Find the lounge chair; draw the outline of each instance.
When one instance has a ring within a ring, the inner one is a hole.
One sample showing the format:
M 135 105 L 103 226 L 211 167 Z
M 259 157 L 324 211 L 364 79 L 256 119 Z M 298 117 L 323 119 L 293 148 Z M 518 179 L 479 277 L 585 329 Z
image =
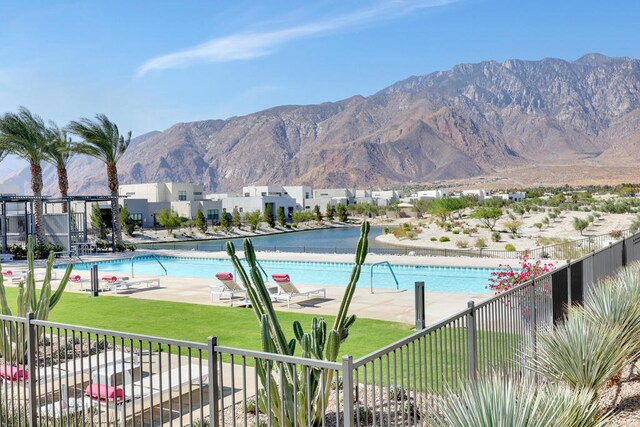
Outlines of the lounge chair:
M 151 287 L 160 287 L 160 279 L 156 277 L 151 278 L 143 278 L 137 279 L 121 278 L 107 285 L 108 289 L 116 293 L 120 290 L 128 290 L 132 288 L 137 287 L 144 285 L 148 288 Z
M 24 270 L 2 270 L 2 274 L 5 280 L 11 281 L 12 283 L 14 282 L 25 281 L 26 279 L 26 271 Z
M 233 297 L 239 294 L 243 294 L 246 302 L 246 289 L 239 283 L 235 281 L 232 273 L 224 272 L 220 273 L 216 273 L 216 278 L 223 286 L 219 286 L 211 285 L 210 289 L 211 293 L 211 302 L 214 302 L 214 297 L 216 297 L 220 300 L 224 299 L 228 299 L 231 306 Z
M 114 405 L 118 412 L 118 420 L 120 425 L 125 426 L 127 418 L 135 416 L 142 411 L 151 410 L 161 404 L 190 391 L 192 386 L 203 386 L 208 383 L 208 368 L 206 364 L 200 365 L 195 363 L 180 366 L 169 371 L 142 376 L 141 380 L 116 386 L 100 385 L 93 383 L 86 388 L 85 395 L 101 406 L 105 406 L 108 412 Z
M 279 292 L 275 295 L 275 299 L 279 301 L 282 300 L 286 300 L 288 304 L 288 308 L 290 308 L 291 299 L 298 298 L 309 299 L 314 296 L 321 294 L 323 298 L 326 298 L 326 290 L 322 288 L 313 289 L 301 291 L 291 282 L 288 274 L 272 274 L 272 278 L 279 287 Z
M 81 276 L 76 274 L 77 275 L 70 275 L 68 281 L 72 284 L 79 284 L 80 288 L 80 290 L 84 290 L 84 285 L 83 287 L 84 281 Z

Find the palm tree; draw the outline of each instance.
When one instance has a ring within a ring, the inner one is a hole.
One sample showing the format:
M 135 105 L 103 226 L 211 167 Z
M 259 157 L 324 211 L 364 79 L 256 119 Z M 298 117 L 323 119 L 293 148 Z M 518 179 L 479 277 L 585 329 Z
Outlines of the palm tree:
M 13 154 L 29 162 L 31 175 L 31 188 L 35 199 L 33 203 L 36 238 L 39 243 L 46 243 L 46 238 L 43 218 L 42 191 L 43 183 L 41 161 L 45 159 L 50 141 L 48 131 L 42 118 L 33 114 L 24 107 L 20 107 L 18 113 L 6 113 L 0 119 L 0 152 Z
M 117 163 L 125 152 L 131 142 L 131 130 L 126 136 L 120 135 L 117 125 L 109 120 L 105 114 L 97 114 L 95 122 L 85 117 L 78 121 L 73 121 L 67 126 L 70 132 L 82 138 L 83 142 L 74 144 L 73 149 L 77 153 L 85 154 L 100 160 L 106 164 L 108 184 L 112 198 L 111 202 L 112 218 L 114 229 L 114 244 L 122 245 L 122 235 L 119 217 L 118 193 L 119 187 L 117 168 Z
M 67 166 L 69 161 L 73 154 L 72 150 L 73 142 L 64 129 L 60 129 L 56 124 L 51 122 L 48 130 L 51 142 L 46 153 L 46 161 L 57 167 L 58 184 L 60 193 L 62 197 L 68 196 L 68 181 Z M 62 204 L 62 212 L 67 214 L 67 203 Z

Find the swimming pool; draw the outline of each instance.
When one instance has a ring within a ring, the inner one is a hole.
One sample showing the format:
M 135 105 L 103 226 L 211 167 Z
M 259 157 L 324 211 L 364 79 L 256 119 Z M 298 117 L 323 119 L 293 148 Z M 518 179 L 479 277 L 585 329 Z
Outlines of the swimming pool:
M 413 289 L 415 281 L 425 281 L 426 291 L 473 293 L 488 293 L 486 288 L 491 272 L 498 269 L 489 268 L 398 265 L 391 265 L 398 280 L 400 289 Z M 286 273 L 290 275 L 292 282 L 299 284 L 313 284 L 327 286 L 343 286 L 347 284 L 353 264 L 345 263 L 260 260 L 260 264 L 270 279 L 271 274 Z M 134 260 L 134 274 L 164 275 L 164 271 L 157 261 L 160 260 L 167 270 L 168 275 L 173 276 L 212 278 L 219 272 L 233 272 L 233 267 L 228 259 L 157 256 L 138 256 Z M 375 266 L 373 270 L 374 287 L 391 289 L 397 287 L 387 266 Z M 96 262 L 100 271 L 131 274 L 131 261 L 127 259 Z M 370 287 L 371 265 L 364 265 L 357 287 Z M 77 263 L 74 268 L 78 270 L 88 270 L 93 263 Z

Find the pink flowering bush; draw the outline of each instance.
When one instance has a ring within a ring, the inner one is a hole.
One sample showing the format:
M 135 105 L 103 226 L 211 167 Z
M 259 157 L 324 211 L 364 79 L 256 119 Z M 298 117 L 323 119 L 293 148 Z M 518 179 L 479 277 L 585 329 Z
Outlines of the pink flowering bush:
M 555 265 L 550 263 L 544 263 L 540 260 L 533 262 L 529 261 L 527 252 L 524 252 L 519 259 L 520 268 L 516 271 L 509 265 L 506 270 L 494 271 L 489 279 L 489 284 L 487 288 L 493 290 L 496 296 L 532 279 L 542 275 L 555 269 Z M 501 263 L 499 267 L 504 267 Z

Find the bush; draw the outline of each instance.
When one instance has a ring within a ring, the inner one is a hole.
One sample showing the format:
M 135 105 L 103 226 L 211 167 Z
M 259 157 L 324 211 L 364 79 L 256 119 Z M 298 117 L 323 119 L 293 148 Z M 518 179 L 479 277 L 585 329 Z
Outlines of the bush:
M 468 248 L 469 244 L 467 240 L 462 239 L 455 241 L 455 245 L 459 248 L 463 249 Z
M 493 231 L 491 235 L 491 240 L 494 242 L 500 242 L 501 238 L 501 233 L 497 231 Z
M 436 237 L 432 237 L 431 236 L 430 241 L 437 241 L 437 238 Z
M 487 247 L 487 245 L 484 239 L 482 238 L 477 238 L 474 244 L 475 247 L 480 249 L 483 248 Z
M 449 242 L 450 240 L 450 238 L 446 236 L 441 236 L 443 237 L 440 237 L 439 241 L 442 242 Z
M 505 245 L 505 250 L 508 251 L 515 251 L 516 249 L 514 245 L 509 243 Z
M 455 235 L 459 235 L 460 231 L 459 229 L 455 229 L 451 232 Z

